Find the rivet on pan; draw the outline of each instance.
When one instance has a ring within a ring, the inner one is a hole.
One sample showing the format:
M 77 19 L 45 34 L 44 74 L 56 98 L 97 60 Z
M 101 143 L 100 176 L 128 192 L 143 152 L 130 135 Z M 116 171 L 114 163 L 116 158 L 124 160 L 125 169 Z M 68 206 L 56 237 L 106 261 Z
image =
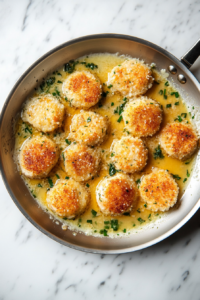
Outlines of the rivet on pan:
M 177 76 L 180 83 L 185 84 L 186 82 L 187 81 L 185 76 L 181 74 L 180 74 Z
M 177 72 L 177 70 L 175 66 L 171 65 L 168 67 L 168 68 L 171 74 L 175 75 Z

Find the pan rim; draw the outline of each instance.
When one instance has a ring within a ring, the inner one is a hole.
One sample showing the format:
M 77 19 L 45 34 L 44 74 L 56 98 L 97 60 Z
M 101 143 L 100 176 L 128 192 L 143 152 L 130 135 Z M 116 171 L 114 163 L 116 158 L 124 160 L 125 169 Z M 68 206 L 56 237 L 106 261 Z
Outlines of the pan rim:
M 146 248 L 155 244 L 163 240 L 169 236 L 174 233 L 184 225 L 194 214 L 200 206 L 200 198 L 194 206 L 182 220 L 172 228 L 165 233 L 158 237 L 150 241 L 137 246 L 134 246 L 126 249 L 112 250 L 102 250 L 91 248 L 84 247 L 72 244 L 59 238 L 45 229 L 30 217 L 29 215 L 20 204 L 20 203 L 12 192 L 9 185 L 5 174 L 3 168 L 2 159 L 0 153 L 0 168 L 3 181 L 10 196 L 15 204 L 28 221 L 44 234 L 59 243 L 65 246 L 69 247 L 73 249 L 91 253 L 106 254 L 118 254 L 127 253 L 140 250 Z M 63 43 L 49 51 L 43 55 L 38 59 L 22 74 L 13 87 L 7 97 L 0 114 L 0 129 L 3 119 L 4 113 L 10 100 L 18 86 L 29 73 L 41 62 L 47 58 L 52 54 L 64 48 L 73 44 L 88 40 L 97 39 L 108 38 L 112 38 L 130 40 L 150 47 L 160 52 L 175 62 L 190 78 L 200 92 L 200 84 L 196 78 L 179 59 L 169 52 L 161 47 L 155 44 L 143 39 L 128 35 L 119 34 L 111 33 L 104 33 L 102 34 L 86 35 Z

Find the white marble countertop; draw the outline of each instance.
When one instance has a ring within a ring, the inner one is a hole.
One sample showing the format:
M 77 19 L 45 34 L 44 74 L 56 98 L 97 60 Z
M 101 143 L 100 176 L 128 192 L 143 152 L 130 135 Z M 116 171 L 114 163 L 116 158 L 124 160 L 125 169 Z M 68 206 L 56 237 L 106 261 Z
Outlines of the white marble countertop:
M 41 233 L 28 222 L 14 204 L 7 192 L 1 179 L 0 182 L 0 300 L 37 299 L 88 299 L 129 299 L 185 299 L 200 299 L 200 211 L 198 211 L 186 225 L 171 237 L 156 245 L 138 252 L 121 255 L 99 255 L 84 253 L 67 248 L 53 241 Z M 99 33 L 120 33 L 132 35 L 149 40 L 168 50 L 178 57 L 185 53 L 200 36 L 200 2 L 192 0 L 184 1 L 171 0 L 167 1 L 111 0 L 70 0 L 22 0 L 18 1 L 10 0 L 0 0 L 0 77 L 1 89 L 0 106 L 1 108 L 11 88 L 23 72 L 39 57 L 54 47 L 70 39 L 85 35 Z

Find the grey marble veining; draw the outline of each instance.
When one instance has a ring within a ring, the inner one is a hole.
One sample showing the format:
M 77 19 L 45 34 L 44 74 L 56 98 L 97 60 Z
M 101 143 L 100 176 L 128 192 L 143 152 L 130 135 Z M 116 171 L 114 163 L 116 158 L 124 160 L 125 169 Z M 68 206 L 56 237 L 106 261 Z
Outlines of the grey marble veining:
M 80 252 L 65 247 L 51 240 L 41 233 L 26 220 L 16 207 L 10 198 L 1 179 L 0 184 L 0 235 L 1 239 L 0 254 L 0 300 L 37 299 L 56 300 L 68 298 L 75 299 L 152 299 L 195 299 L 200 300 L 200 211 L 181 229 L 171 237 L 156 245 L 138 252 L 120 255 L 97 255 Z M 84 1 L 78 0 L 48 0 L 41 1 L 37 0 L 0 0 L 0 78 L 1 90 L 0 107 L 2 107 L 5 99 L 13 85 L 25 70 L 39 57 L 54 47 L 70 39 L 89 34 L 110 32 L 134 35 L 151 41 L 168 50 L 178 57 L 185 53 L 200 36 L 200 1 L 163 1 L 155 0 L 151 1 L 107 0 L 88 0 Z M 197 64 L 194 70 L 199 75 Z

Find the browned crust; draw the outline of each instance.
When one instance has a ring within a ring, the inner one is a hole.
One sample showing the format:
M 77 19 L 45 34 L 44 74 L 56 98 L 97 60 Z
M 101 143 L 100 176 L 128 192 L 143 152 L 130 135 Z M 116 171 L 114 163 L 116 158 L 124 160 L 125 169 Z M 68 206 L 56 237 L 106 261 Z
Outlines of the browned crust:
M 105 192 L 105 197 L 107 200 L 104 204 L 105 209 L 110 211 L 111 213 L 116 214 L 121 214 L 131 209 L 133 205 L 133 202 L 136 196 L 136 193 L 133 187 L 131 187 L 129 183 L 125 180 L 120 179 L 116 178 L 111 181 Z
M 94 80 L 88 77 L 87 76 L 85 73 L 79 72 L 81 73 L 76 73 L 75 75 L 70 78 L 69 87 L 68 89 L 72 92 L 77 94 L 82 93 L 83 89 L 84 90 L 84 94 L 82 95 L 83 99 L 84 102 L 89 103 L 97 103 L 101 95 L 101 89 L 99 80 L 96 79 Z
M 55 164 L 58 156 L 58 152 L 57 147 L 56 147 L 51 143 L 44 139 L 44 141 L 40 140 L 42 141 L 38 141 L 34 140 L 32 144 L 31 142 L 33 141 L 30 140 L 22 151 L 23 151 L 22 160 L 23 167 L 28 171 L 32 172 L 36 175 L 39 175 L 46 172 L 47 169 Z
M 187 124 L 173 123 L 172 124 L 168 124 L 163 130 L 161 136 L 161 144 L 164 148 L 167 153 L 168 154 L 172 157 L 180 159 L 184 159 L 187 158 L 193 154 L 197 147 L 198 138 L 196 134 L 191 125 Z

